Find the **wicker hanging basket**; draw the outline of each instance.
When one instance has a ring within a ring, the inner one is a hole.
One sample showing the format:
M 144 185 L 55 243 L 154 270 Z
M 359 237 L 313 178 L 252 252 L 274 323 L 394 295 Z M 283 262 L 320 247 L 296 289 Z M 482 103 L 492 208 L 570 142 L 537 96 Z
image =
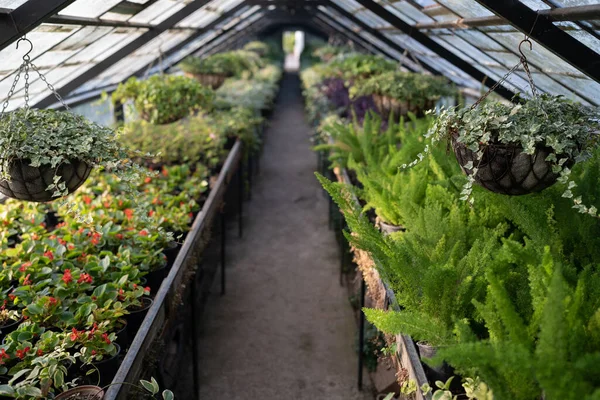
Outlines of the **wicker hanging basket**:
M 392 97 L 378 94 L 373 94 L 372 96 L 375 104 L 380 113 L 383 117 L 388 118 L 392 112 L 396 119 L 406 116 L 410 112 L 414 114 L 418 117 L 422 117 L 427 110 L 434 108 L 436 102 L 432 100 L 425 101 L 425 105 L 421 107 L 408 101 L 402 101 Z
M 214 90 L 216 90 L 222 86 L 224 82 L 228 77 L 223 74 L 199 74 L 185 73 L 186 76 L 193 78 L 197 80 L 204 86 L 212 88 Z
M 28 160 L 15 159 L 9 163 L 8 170 L 11 180 L 4 180 L 0 181 L 0 192 L 8 197 L 20 200 L 36 202 L 46 202 L 58 199 L 53 196 L 53 191 L 46 190 L 48 186 L 52 184 L 55 175 L 61 177 L 60 182 L 65 182 L 69 194 L 78 189 L 88 178 L 92 169 L 92 166 L 80 160 L 73 160 L 69 163 L 64 163 L 54 168 L 47 165 L 43 165 L 39 167 L 31 167 Z
M 490 144 L 483 147 L 483 155 L 481 160 L 477 160 L 477 154 L 464 144 L 456 140 L 458 134 L 454 134 L 451 141 L 453 150 L 464 173 L 469 176 L 473 175 L 473 170 L 465 167 L 470 164 L 479 169 L 474 177 L 477 183 L 486 189 L 496 193 L 508 195 L 523 195 L 541 191 L 556 183 L 559 176 L 552 171 L 553 164 L 545 160 L 554 151 L 546 147 L 537 147 L 533 155 L 525 153 L 519 144 Z M 564 164 L 568 167 L 575 163 L 571 159 Z

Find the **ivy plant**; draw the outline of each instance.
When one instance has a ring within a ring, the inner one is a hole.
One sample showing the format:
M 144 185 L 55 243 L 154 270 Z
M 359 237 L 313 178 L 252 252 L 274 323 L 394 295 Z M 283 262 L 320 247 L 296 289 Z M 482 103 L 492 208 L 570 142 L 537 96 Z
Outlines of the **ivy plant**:
M 210 107 L 213 97 L 213 92 L 209 89 L 204 87 L 195 80 L 187 77 L 168 75 L 155 75 L 145 80 L 139 80 L 133 77 L 119 86 L 112 96 L 113 102 L 123 102 L 132 98 L 136 110 L 141 118 L 155 124 L 165 124 L 174 122 L 201 108 L 205 109 Z

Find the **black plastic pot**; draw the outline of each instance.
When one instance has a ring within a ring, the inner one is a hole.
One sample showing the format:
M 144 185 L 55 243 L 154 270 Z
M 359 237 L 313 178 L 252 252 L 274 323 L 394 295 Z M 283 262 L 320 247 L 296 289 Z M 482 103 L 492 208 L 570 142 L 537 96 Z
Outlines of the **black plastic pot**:
M 61 182 L 65 183 L 69 193 L 71 193 L 78 189 L 88 178 L 93 167 L 80 160 L 73 160 L 69 163 L 64 163 L 57 167 L 53 168 L 48 165 L 44 165 L 39 167 L 30 167 L 30 160 L 24 160 L 16 159 L 11 162 L 8 169 L 9 174 L 11 178 L 10 181 L 0 181 L 0 193 L 15 199 L 36 202 L 46 202 L 58 199 L 52 196 L 54 191 L 47 191 L 46 188 L 53 183 L 53 179 L 55 175 L 61 177 Z
M 131 343 L 130 336 L 128 333 L 127 328 L 128 325 L 126 320 L 123 320 L 123 326 L 116 332 L 115 333 L 117 337 L 116 341 L 115 342 L 119 345 L 121 349 L 126 349 L 130 344 Z
M 49 231 L 53 231 L 56 227 L 58 224 L 62 222 L 62 218 L 60 218 L 56 212 L 51 210 L 46 213 L 44 218 L 44 222 L 46 226 L 46 230 Z
M 17 329 L 20 324 L 23 320 L 23 319 L 22 315 L 21 318 L 17 321 L 13 321 L 4 325 L 0 325 L 0 337 L 2 338 L 2 342 L 4 345 L 4 341 L 5 337 Z
M 102 400 L 104 396 L 104 392 L 103 389 L 97 386 L 87 385 L 82 385 L 68 390 L 62 393 L 55 397 L 55 400 Z
M 103 387 L 111 383 L 118 370 L 121 360 L 120 361 L 121 348 L 118 343 L 112 343 L 116 346 L 117 350 L 115 355 L 109 358 L 96 362 L 92 363 L 92 365 L 85 365 L 78 370 L 83 379 L 88 383 L 94 383 L 98 382 L 98 376 L 100 380 L 100 386 Z M 94 372 L 87 374 L 92 369 Z
M 168 247 L 163 250 L 163 254 L 165 254 L 167 258 L 167 268 L 171 268 L 173 265 L 181 247 L 181 245 L 174 241 L 169 243 Z
M 166 277 L 170 267 L 166 263 L 164 266 L 149 273 L 145 277 L 147 281 L 147 285 L 151 288 L 153 294 L 158 290 L 164 279 Z
M 9 248 L 13 248 L 17 246 L 18 244 L 22 242 L 22 239 L 20 234 L 16 233 L 12 235 L 10 235 L 7 239 L 7 245 Z
M 520 145 L 512 144 L 491 144 L 486 147 L 481 160 L 477 160 L 476 153 L 452 137 L 452 146 L 457 159 L 464 173 L 469 176 L 473 174 L 473 170 L 465 167 L 471 161 L 474 167 L 478 167 L 478 171 L 474 178 L 477 183 L 488 190 L 497 193 L 509 195 L 523 195 L 541 191 L 557 182 L 558 176 L 552 170 L 552 163 L 545 160 L 549 155 L 553 153 L 552 149 L 545 147 L 538 147 L 533 155 L 525 153 Z M 573 161 L 569 161 L 563 166 L 568 167 L 573 165 Z
M 126 318 L 127 318 L 127 332 L 129 337 L 134 338 L 142 323 L 146 315 L 148 310 L 153 304 L 153 300 L 149 297 L 141 297 L 142 306 L 137 309 L 128 309 L 129 313 Z

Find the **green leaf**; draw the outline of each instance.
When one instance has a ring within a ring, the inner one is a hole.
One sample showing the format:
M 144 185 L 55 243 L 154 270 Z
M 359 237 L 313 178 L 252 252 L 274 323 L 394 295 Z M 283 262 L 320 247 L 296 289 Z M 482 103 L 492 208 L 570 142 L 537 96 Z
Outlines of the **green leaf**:
M 39 315 L 43 313 L 43 308 L 40 306 L 34 303 L 27 306 L 27 308 L 28 312 L 33 315 Z
M 15 392 L 13 388 L 9 385 L 0 385 L 0 395 L 12 396 Z
M 145 389 L 152 394 L 155 394 L 159 391 L 155 391 L 155 387 L 154 387 L 153 383 L 146 380 L 140 380 L 140 383 L 144 388 Z
M 174 396 L 173 392 L 167 389 L 162 392 L 162 396 L 164 400 L 174 400 Z

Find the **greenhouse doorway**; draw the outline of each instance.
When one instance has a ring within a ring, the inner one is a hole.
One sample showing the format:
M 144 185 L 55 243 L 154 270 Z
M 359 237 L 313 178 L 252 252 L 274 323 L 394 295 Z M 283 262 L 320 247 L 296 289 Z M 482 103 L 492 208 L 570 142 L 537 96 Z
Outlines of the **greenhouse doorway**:
M 301 57 L 303 51 L 305 46 L 305 35 L 304 31 L 287 31 L 283 33 L 283 45 L 285 53 L 286 53 L 285 66 L 286 71 L 295 72 L 299 70 Z

